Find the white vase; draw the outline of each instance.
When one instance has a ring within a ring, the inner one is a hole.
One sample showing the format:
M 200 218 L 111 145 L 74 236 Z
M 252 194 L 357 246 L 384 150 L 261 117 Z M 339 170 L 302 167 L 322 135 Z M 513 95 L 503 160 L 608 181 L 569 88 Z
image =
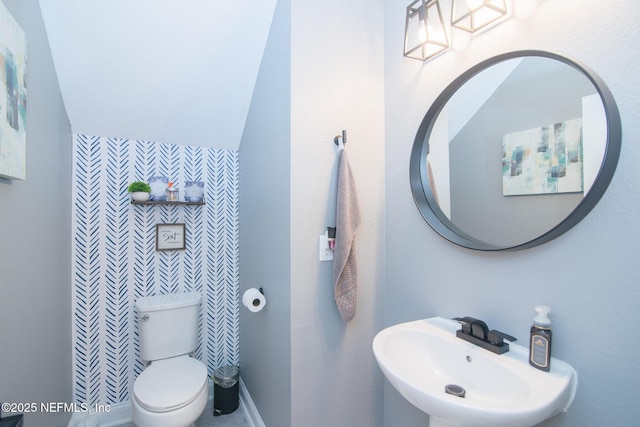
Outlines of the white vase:
M 145 192 L 132 192 L 132 199 L 135 201 L 140 201 L 140 202 L 149 200 L 150 194 L 151 193 Z

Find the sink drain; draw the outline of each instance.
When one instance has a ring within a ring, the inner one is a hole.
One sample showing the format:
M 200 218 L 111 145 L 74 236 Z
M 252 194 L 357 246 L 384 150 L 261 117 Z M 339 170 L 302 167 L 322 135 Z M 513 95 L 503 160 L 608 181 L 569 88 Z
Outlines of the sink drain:
M 466 394 L 466 390 L 462 387 L 458 385 L 454 384 L 449 384 L 445 386 L 445 392 L 454 396 L 464 398 Z

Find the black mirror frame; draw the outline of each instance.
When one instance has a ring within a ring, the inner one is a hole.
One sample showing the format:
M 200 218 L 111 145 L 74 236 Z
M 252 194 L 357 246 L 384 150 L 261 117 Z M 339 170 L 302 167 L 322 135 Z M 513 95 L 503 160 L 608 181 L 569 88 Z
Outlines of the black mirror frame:
M 422 216 L 432 229 L 446 239 L 455 244 L 470 249 L 484 251 L 510 251 L 531 248 L 553 240 L 566 232 L 581 221 L 595 206 L 604 194 L 615 172 L 621 149 L 622 130 L 619 112 L 613 96 L 602 79 L 587 67 L 558 54 L 535 50 L 523 50 L 501 54 L 483 61 L 466 71 L 445 88 L 430 107 L 420 125 L 414 141 L 410 159 L 410 184 L 415 203 Z M 439 114 L 453 94 L 472 77 L 489 67 L 505 60 L 528 56 L 547 57 L 564 63 L 578 70 L 592 82 L 602 100 L 606 116 L 607 136 L 604 158 L 597 176 L 589 191 L 575 209 L 563 220 L 550 230 L 536 238 L 515 246 L 499 246 L 487 243 L 469 236 L 460 230 L 446 217 L 437 204 L 429 184 L 426 157 L 429 151 L 428 138 Z

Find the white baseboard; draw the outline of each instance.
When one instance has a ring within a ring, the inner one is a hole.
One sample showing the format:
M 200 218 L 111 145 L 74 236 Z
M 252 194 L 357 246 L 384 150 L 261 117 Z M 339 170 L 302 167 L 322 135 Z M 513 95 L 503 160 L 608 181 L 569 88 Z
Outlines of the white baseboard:
M 249 427 L 266 427 L 256 407 L 253 402 L 245 385 L 240 377 L 240 405 L 249 423 Z
M 91 413 L 92 419 L 97 419 L 100 427 L 115 427 L 123 424 L 132 422 L 130 402 L 128 401 L 115 404 L 110 406 L 108 411 L 94 412 Z M 241 378 L 240 377 L 239 398 L 240 408 L 245 415 L 249 423 L 249 427 L 266 427 L 259 414 Z M 86 413 L 75 412 L 69 422 L 68 427 L 77 427 L 85 422 Z M 213 382 L 209 379 L 209 385 L 210 389 L 209 396 L 209 401 L 213 401 Z

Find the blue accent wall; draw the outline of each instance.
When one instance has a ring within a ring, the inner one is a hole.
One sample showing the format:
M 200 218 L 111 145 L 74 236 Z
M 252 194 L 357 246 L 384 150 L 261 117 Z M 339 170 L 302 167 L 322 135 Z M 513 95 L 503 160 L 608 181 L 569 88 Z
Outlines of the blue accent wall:
M 195 356 L 206 364 L 210 373 L 219 366 L 239 363 L 238 286 L 238 152 L 235 151 L 75 134 L 73 152 L 72 240 L 73 378 L 74 399 L 78 403 L 116 404 L 131 399 L 133 380 L 144 369 L 139 357 L 137 325 L 134 315 L 134 304 L 137 299 L 149 295 L 193 291 L 201 293 L 203 298 L 199 331 L 200 343 Z M 128 183 L 157 175 L 167 175 L 181 191 L 182 196 L 186 180 L 201 180 L 205 182 L 205 206 L 161 205 L 132 205 L 127 190 Z M 155 251 L 155 226 L 159 223 L 185 223 L 186 250 Z

